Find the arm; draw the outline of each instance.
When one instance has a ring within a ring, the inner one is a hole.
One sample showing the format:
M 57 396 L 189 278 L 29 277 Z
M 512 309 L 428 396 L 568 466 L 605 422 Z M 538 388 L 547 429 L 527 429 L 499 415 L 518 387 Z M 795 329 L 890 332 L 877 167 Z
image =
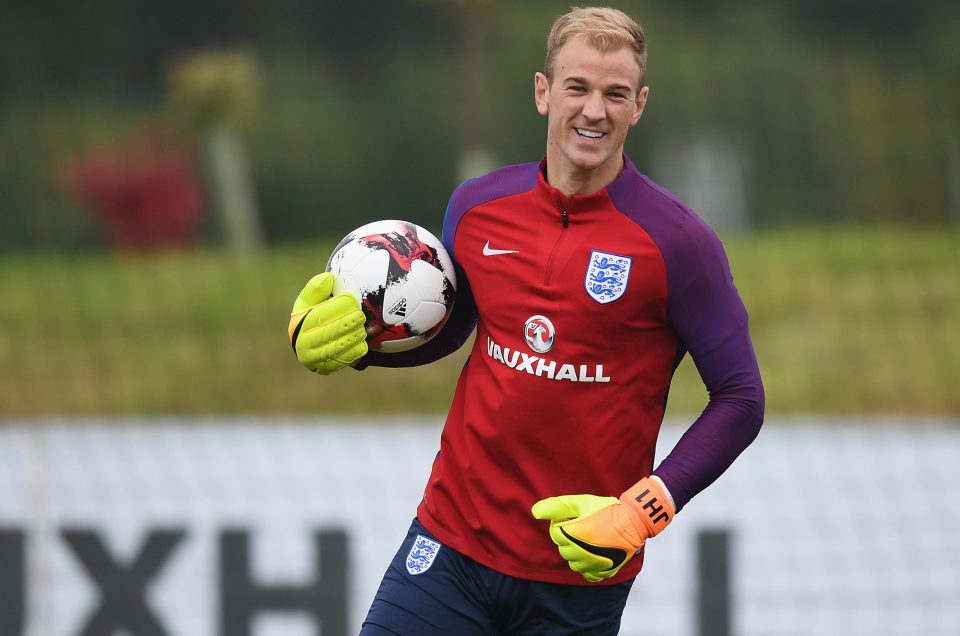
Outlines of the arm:
M 538 501 L 531 510 L 535 518 L 550 520 L 550 536 L 572 569 L 594 582 L 614 576 L 644 544 L 646 540 L 662 531 L 689 499 L 713 482 L 756 437 L 763 419 L 764 396 L 757 363 L 749 337 L 746 311 L 733 284 L 728 262 L 718 239 L 703 223 L 691 216 L 690 236 L 673 243 L 672 249 L 664 250 L 668 280 L 668 319 L 681 339 L 676 362 L 689 350 L 710 393 L 709 405 L 652 475 L 641 479 L 618 498 L 589 495 L 564 495 Z
M 435 337 L 420 347 L 401 353 L 386 354 L 369 350 L 366 343 L 365 318 L 356 299 L 348 294 L 333 295 L 334 275 L 326 271 L 312 278 L 297 297 L 292 310 L 288 330 L 288 335 L 298 360 L 309 370 L 326 375 L 349 366 L 362 370 L 368 366 L 399 367 L 416 366 L 432 362 L 458 349 L 469 336 L 476 324 L 476 310 L 466 277 L 459 272 L 460 285 L 453 310 L 447 322 Z
M 453 310 L 450 317 L 435 337 L 419 347 L 408 351 L 388 354 L 371 351 L 354 367 L 360 369 L 370 366 L 390 367 L 392 368 L 417 366 L 433 362 L 457 350 L 467 339 L 475 327 L 477 320 L 477 312 L 468 280 L 459 265 L 455 264 L 458 286 Z M 448 250 L 452 256 L 452 250 Z
M 653 473 L 662 480 L 679 510 L 694 496 L 716 480 L 757 436 L 763 420 L 765 395 L 748 329 L 748 316 L 733 282 L 727 258 L 717 237 L 701 222 L 691 229 L 691 240 L 668 266 L 668 277 L 672 275 L 668 318 L 680 337 L 682 345 L 690 354 L 709 393 L 709 404 Z

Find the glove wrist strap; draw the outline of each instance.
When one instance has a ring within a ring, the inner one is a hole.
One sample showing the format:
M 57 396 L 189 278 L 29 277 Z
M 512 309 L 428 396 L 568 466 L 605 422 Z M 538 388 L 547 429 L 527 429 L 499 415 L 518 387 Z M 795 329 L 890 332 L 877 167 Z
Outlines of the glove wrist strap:
M 619 500 L 633 512 L 639 529 L 647 535 L 643 538 L 653 537 L 660 533 L 673 519 L 675 511 L 671 498 L 659 480 L 648 477 L 642 479 L 622 494 Z

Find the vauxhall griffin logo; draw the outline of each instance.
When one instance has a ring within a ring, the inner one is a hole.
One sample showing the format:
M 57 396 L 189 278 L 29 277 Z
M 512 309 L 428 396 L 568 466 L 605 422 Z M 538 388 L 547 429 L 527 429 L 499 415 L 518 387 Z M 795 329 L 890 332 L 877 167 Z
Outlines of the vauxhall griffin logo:
M 555 330 L 551 321 L 543 315 L 535 315 L 527 319 L 524 326 L 524 337 L 526 342 L 531 349 L 538 353 L 546 353 L 552 348 L 555 338 Z

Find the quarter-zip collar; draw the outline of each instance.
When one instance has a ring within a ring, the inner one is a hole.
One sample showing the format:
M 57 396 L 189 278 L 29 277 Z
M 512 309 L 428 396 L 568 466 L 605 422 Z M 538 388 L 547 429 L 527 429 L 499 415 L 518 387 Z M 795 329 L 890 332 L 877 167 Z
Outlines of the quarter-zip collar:
M 623 167 L 615 180 L 603 188 L 592 194 L 567 196 L 548 183 L 546 177 L 546 158 L 542 159 L 539 166 L 536 190 L 538 196 L 550 201 L 559 209 L 565 211 L 571 216 L 576 214 L 580 211 L 594 209 L 602 206 L 610 200 L 607 190 L 625 178 L 627 172 L 636 172 L 636 169 L 627 156 L 623 154 Z

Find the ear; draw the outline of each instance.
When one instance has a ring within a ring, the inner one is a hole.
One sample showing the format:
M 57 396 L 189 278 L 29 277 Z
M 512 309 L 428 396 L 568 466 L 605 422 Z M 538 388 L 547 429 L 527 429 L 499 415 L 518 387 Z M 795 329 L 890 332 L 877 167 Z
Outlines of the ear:
M 541 72 L 535 73 L 535 101 L 538 113 L 545 116 L 547 115 L 549 110 L 548 105 L 548 99 L 550 88 L 548 78 Z
M 643 113 L 649 94 L 649 86 L 643 86 L 638 93 L 635 102 L 636 109 L 631 121 L 630 126 L 636 125 Z

